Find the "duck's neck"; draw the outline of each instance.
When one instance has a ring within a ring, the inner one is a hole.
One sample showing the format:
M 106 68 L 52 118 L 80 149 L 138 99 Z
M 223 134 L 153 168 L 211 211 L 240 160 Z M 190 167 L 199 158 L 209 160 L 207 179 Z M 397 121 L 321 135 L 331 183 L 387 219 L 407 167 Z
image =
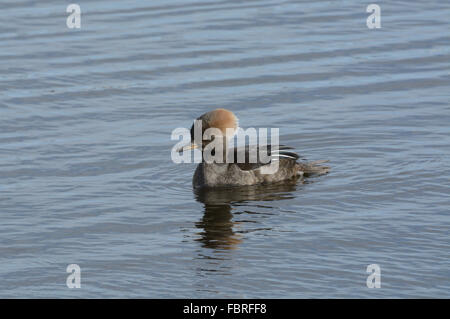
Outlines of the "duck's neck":
M 227 163 L 228 145 L 228 139 L 224 138 L 222 138 L 222 142 L 221 147 L 217 145 L 219 143 L 215 142 L 214 144 L 212 140 L 210 143 L 205 145 L 202 152 L 202 162 L 205 164 L 218 164 Z

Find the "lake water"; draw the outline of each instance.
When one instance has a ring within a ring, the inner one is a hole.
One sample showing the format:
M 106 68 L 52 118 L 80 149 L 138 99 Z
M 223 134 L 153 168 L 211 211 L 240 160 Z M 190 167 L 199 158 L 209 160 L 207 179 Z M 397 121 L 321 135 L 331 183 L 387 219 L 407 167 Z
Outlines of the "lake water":
M 450 297 L 450 5 L 449 1 L 377 1 L 381 9 L 381 29 L 369 29 L 366 24 L 368 1 L 283 1 L 279 0 L 237 1 L 178 0 L 126 1 L 81 1 L 81 29 L 69 29 L 66 25 L 68 1 L 44 0 L 36 1 L 2 0 L 0 10 L 0 297 L 73 298 L 123 297 L 176 298 L 310 298 L 369 298 Z M 308 160 L 330 159 L 330 174 L 279 186 L 258 186 L 231 190 L 194 192 L 191 185 L 195 164 L 174 164 L 171 160 L 171 131 L 178 127 L 190 127 L 194 118 L 217 107 L 232 109 L 240 119 L 240 127 L 280 127 L 280 142 L 294 147 Z M 66 266 L 77 263 L 81 269 L 81 289 L 68 289 Z M 368 289 L 366 267 L 376 263 L 381 268 L 381 288 Z

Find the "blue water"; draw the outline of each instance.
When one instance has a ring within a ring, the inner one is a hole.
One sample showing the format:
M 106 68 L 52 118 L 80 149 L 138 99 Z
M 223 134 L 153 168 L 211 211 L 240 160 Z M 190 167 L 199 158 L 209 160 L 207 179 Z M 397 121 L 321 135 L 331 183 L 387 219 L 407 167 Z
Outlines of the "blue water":
M 3 0 L 0 7 L 0 297 L 9 298 L 116 298 L 120 297 L 177 298 L 234 298 L 261 297 L 284 298 L 375 298 L 450 297 L 450 3 L 443 1 L 377 1 L 381 8 L 381 29 L 367 29 L 367 1 L 204 1 L 77 1 L 81 8 L 81 30 L 66 27 L 68 1 L 44 0 L 37 1 Z M 303 157 L 312 160 L 330 159 L 330 174 L 279 186 L 252 187 L 237 190 L 192 192 L 191 181 L 195 164 L 174 164 L 169 155 L 176 142 L 169 139 L 173 128 L 190 126 L 196 116 L 218 107 L 229 108 L 239 117 L 241 127 L 280 127 L 280 142 L 295 147 Z M 81 289 L 68 289 L 66 267 L 75 263 L 81 267 Z M 378 264 L 381 269 L 381 289 L 366 287 L 368 264 Z

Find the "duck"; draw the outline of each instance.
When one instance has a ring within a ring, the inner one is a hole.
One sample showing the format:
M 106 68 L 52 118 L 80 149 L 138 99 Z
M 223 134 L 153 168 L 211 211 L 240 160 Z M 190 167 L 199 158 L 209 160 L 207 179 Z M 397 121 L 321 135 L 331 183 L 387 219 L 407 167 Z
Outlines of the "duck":
M 182 147 L 177 151 L 181 153 L 199 148 L 202 153 L 202 160 L 198 165 L 193 175 L 192 182 L 194 189 L 205 188 L 233 187 L 275 183 L 283 183 L 284 181 L 306 177 L 312 175 L 321 175 L 329 173 L 330 167 L 321 165 L 327 161 L 299 161 L 300 157 L 291 147 L 284 145 L 261 144 L 229 147 L 229 142 L 236 134 L 239 128 L 239 120 L 233 112 L 222 107 L 203 114 L 196 119 L 190 130 L 191 140 L 189 144 Z M 263 150 L 267 156 L 261 156 Z M 206 133 L 213 130 L 213 134 Z M 196 135 L 196 129 L 200 133 Z M 215 147 L 219 144 L 223 147 Z

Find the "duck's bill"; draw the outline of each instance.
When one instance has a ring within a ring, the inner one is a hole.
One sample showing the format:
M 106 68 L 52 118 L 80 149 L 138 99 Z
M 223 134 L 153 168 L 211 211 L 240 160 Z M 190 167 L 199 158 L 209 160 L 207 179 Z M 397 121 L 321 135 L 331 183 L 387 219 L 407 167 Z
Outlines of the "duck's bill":
M 186 151 L 189 151 L 194 149 L 198 149 L 198 145 L 194 143 L 190 143 L 192 144 L 186 145 L 178 149 L 177 152 L 182 153 Z

